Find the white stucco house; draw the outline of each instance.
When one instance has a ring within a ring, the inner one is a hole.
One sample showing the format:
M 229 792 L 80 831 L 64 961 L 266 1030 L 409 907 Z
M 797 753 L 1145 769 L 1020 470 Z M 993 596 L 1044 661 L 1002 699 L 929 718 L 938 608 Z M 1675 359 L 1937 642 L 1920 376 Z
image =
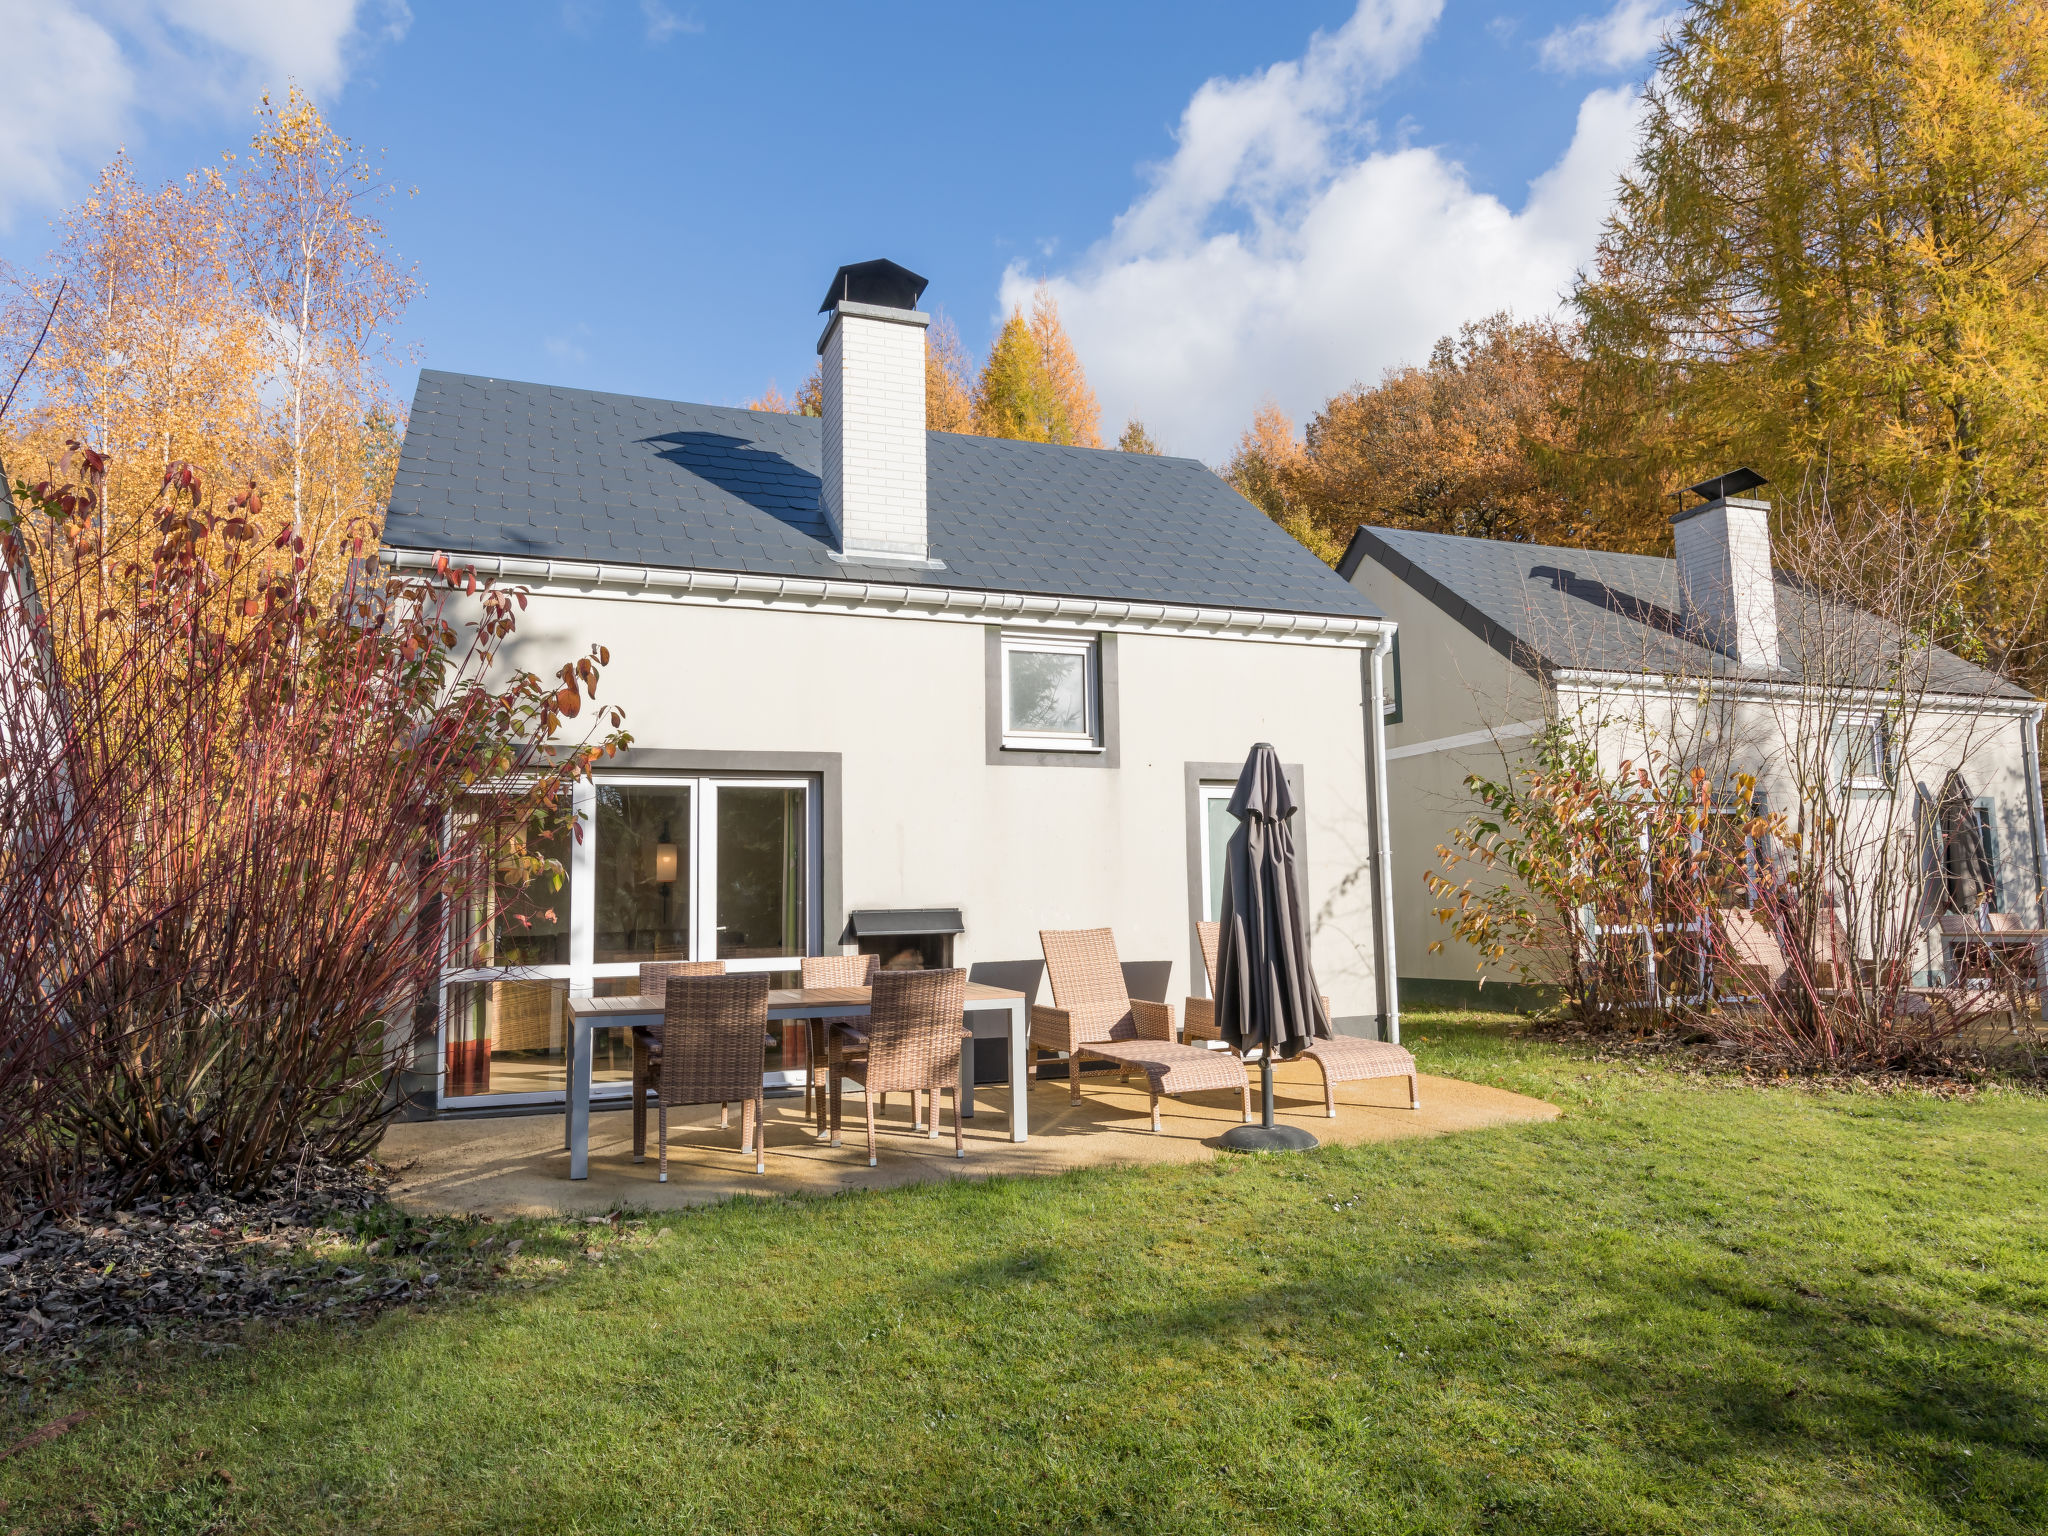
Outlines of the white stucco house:
M 2044 925 L 2048 869 L 2036 744 L 2044 705 L 2011 683 L 1937 647 L 1920 654 L 1906 686 L 1871 660 L 1885 649 L 1862 641 L 1876 621 L 1818 595 L 1773 568 L 1768 502 L 1743 495 L 1763 482 L 1746 470 L 1694 488 L 1699 503 L 1673 518 L 1675 559 L 1475 539 L 1368 525 L 1357 530 L 1338 571 L 1399 629 L 1390 685 L 1387 750 L 1399 982 L 1411 1002 L 1468 1000 L 1477 981 L 1471 949 L 1448 942 L 1423 883 L 1449 833 L 1475 806 L 1463 784 L 1469 772 L 1498 780 L 1538 731 L 1561 716 L 1579 722 L 1609 769 L 1664 753 L 1715 766 L 1716 774 L 1755 773 L 1765 806 L 1786 811 L 1823 775 L 1832 806 L 1880 834 L 1922 840 L 1937 801 L 1966 783 L 1988 851 L 1992 905 L 2029 926 Z M 1922 975 L 1940 968 L 1940 934 L 1927 920 Z M 1486 972 L 1487 988 L 1513 988 L 1512 972 Z
M 1135 994 L 1173 1001 L 1203 986 L 1195 923 L 1215 915 L 1228 788 L 1254 742 L 1275 744 L 1299 798 L 1316 968 L 1340 1030 L 1398 1038 L 1382 725 L 1391 621 L 1196 461 L 927 432 L 923 279 L 887 261 L 841 268 L 822 307 L 823 419 L 424 371 L 412 409 L 379 558 L 402 569 L 448 557 L 530 591 L 515 662 L 546 670 L 600 642 L 611 650 L 601 698 L 622 707 L 635 742 L 584 797 L 589 837 L 566 851 L 570 885 L 528 929 L 501 923 L 491 966 L 447 973 L 431 1070 L 445 1107 L 561 1101 L 564 1004 L 572 989 L 632 991 L 641 960 L 720 957 L 732 967 L 787 973 L 798 955 L 868 949 L 900 963 L 961 963 L 973 979 L 1037 989 L 1040 928 L 1112 926 Z M 598 1062 L 598 1090 L 624 1094 L 624 1053 Z M 794 1041 L 778 1071 L 803 1071 Z

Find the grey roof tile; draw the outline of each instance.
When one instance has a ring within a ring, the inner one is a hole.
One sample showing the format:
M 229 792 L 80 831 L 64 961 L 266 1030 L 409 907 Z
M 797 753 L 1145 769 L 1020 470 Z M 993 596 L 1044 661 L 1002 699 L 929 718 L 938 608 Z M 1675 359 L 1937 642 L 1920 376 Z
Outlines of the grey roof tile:
M 1462 537 L 1406 529 L 1360 526 L 1340 568 L 1348 576 L 1363 558 L 1372 558 L 1512 660 L 1532 670 L 1571 669 L 1639 674 L 1770 678 L 1799 673 L 1809 652 L 1801 633 L 1808 616 L 1824 614 L 1830 628 L 1841 622 L 1877 624 L 1877 620 L 1821 598 L 1781 576 L 1778 583 L 1781 669 L 1777 674 L 1744 665 L 1711 646 L 1681 619 L 1675 559 Z M 1928 680 L 1938 691 L 2026 699 L 2025 690 L 1944 650 L 1937 650 Z M 1869 685 L 1876 678 L 1836 679 Z
M 421 373 L 385 527 L 385 543 L 400 548 L 828 578 L 870 578 L 965 589 L 1231 607 L 1350 617 L 1377 616 L 1364 598 L 1197 461 L 936 433 L 927 436 L 929 539 L 944 571 L 854 567 L 832 560 L 818 500 L 823 425 L 814 418 L 600 394 L 426 370 Z

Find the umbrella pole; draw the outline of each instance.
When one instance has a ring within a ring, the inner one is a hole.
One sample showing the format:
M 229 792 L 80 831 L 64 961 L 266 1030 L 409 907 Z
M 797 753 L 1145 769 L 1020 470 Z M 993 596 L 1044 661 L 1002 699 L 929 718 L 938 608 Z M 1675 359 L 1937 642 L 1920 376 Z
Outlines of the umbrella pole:
M 1247 1152 L 1298 1151 L 1316 1147 L 1320 1144 L 1314 1135 L 1298 1127 L 1275 1124 L 1272 1058 L 1269 1050 L 1260 1049 L 1262 1115 L 1261 1124 L 1235 1126 L 1218 1139 L 1224 1149 Z

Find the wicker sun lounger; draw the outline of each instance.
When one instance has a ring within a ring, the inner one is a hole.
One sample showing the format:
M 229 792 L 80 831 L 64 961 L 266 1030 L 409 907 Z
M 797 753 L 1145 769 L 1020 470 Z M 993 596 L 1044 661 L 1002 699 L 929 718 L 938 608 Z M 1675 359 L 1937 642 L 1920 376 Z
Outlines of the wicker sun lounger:
M 1231 1088 L 1240 1093 L 1245 1121 L 1251 1118 L 1249 1083 L 1241 1061 L 1232 1055 L 1175 1042 L 1172 1006 L 1129 996 L 1110 929 L 1040 932 L 1054 1005 L 1032 1007 L 1030 1039 L 1041 1056 L 1066 1052 L 1071 1103 L 1080 1103 L 1079 1063 L 1086 1056 L 1117 1063 L 1123 1076 L 1133 1069 L 1145 1072 L 1151 1096 L 1152 1131 L 1160 1131 L 1160 1097 Z
M 1743 991 L 1716 999 L 1723 1008 L 1764 1007 L 1768 998 L 1792 992 L 1799 985 L 1791 962 L 1773 930 L 1747 909 L 1715 909 L 1716 960 L 1732 974 Z M 2007 993 L 1991 989 L 1978 991 L 1952 987 L 1901 986 L 1893 994 L 1900 1014 L 1926 1017 L 1942 1007 L 1956 1018 L 1980 1018 L 2010 1006 Z M 1837 920 L 1830 913 L 1818 945 L 1817 963 L 1829 983 L 1811 988 L 1812 997 L 1819 1002 L 1839 1001 L 1852 995 L 1844 983 L 1851 950 Z
M 1334 1091 L 1337 1083 L 1404 1076 L 1408 1079 L 1411 1110 L 1420 1109 L 1416 1065 L 1412 1054 L 1399 1045 L 1352 1036 L 1334 1036 L 1317 1039 L 1300 1054 L 1316 1064 L 1322 1076 L 1327 1118 L 1338 1117 Z M 1221 924 L 1205 921 L 1197 926 L 1211 998 L 1187 998 L 1184 1038 L 1189 1041 L 1222 1039 L 1214 1018 L 1214 1000 Z M 1324 1013 L 1329 1012 L 1328 999 L 1324 999 Z

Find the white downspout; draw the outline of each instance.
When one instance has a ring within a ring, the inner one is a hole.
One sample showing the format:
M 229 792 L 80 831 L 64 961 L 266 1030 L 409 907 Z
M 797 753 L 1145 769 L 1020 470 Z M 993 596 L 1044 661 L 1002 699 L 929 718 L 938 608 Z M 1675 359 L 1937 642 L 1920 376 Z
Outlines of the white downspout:
M 2048 823 L 2044 823 L 2039 738 L 2043 710 L 2038 707 L 2021 720 L 2023 770 L 2026 776 L 2028 804 L 2036 883 L 2035 904 L 2035 926 L 2048 928 Z M 2042 1017 L 2048 1020 L 2048 986 L 2041 986 L 2040 991 Z M 2044 944 L 2036 964 L 2048 972 L 2048 944 Z
M 1400 1030 L 1393 897 L 1393 867 L 1387 775 L 1384 662 L 1392 646 L 1393 626 L 1389 625 L 1378 634 L 1366 660 L 1369 706 L 1366 739 L 1373 819 L 1372 858 L 1376 867 L 1373 885 L 1375 920 L 1375 977 L 1383 1039 L 1399 1044 Z

